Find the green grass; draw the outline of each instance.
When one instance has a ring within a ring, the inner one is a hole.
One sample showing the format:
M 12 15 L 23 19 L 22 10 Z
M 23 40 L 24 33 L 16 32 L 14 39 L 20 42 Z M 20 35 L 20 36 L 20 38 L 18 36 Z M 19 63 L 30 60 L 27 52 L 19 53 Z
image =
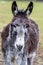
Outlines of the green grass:
M 34 2 L 34 6 L 32 14 L 29 16 L 28 17 L 32 19 L 38 24 L 40 33 L 40 48 L 42 48 L 43 50 L 43 2 Z M 5 1 L 5 3 L 1 3 L 1 0 L 0 3 L 0 32 L 2 30 L 5 25 L 6 25 L 11 21 L 13 16 L 12 17 L 11 6 L 12 1 Z M 26 2 L 22 2 L 18 1 L 17 3 L 18 5 L 19 10 L 20 9 L 24 9 L 25 10 L 28 5 L 29 2 L 28 1 Z

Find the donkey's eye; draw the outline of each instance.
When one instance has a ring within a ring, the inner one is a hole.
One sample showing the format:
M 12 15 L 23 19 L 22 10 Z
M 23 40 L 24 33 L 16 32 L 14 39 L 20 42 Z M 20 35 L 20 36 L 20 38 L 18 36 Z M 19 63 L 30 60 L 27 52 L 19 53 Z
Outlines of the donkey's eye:
M 29 24 L 25 24 L 27 25 L 24 27 L 28 28 L 29 26 Z
M 21 26 L 19 24 L 15 24 L 17 26 Z
M 15 27 L 16 29 L 16 25 L 11 24 L 11 27 Z

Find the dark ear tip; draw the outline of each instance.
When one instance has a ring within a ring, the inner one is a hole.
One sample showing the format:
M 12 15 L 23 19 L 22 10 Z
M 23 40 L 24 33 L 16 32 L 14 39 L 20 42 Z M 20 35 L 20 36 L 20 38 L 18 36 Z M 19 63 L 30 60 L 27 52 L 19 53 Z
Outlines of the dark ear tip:
M 33 6 L 33 2 L 31 1 L 29 5 L 29 6 Z
M 30 3 L 33 4 L 32 0 Z
M 13 4 L 15 4 L 17 7 L 16 2 L 17 1 L 13 1 L 12 5 Z
M 16 3 L 16 1 L 13 1 L 13 3 Z

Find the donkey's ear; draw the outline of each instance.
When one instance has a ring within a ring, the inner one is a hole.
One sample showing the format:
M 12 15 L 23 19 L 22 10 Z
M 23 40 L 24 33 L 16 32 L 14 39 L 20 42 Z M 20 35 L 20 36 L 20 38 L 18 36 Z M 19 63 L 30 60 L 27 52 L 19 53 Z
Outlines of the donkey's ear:
M 26 15 L 30 15 L 33 9 L 33 2 L 30 2 L 26 10 L 25 11 Z
M 18 13 L 18 8 L 16 2 L 17 1 L 13 1 L 11 9 L 14 16 L 15 15 Z

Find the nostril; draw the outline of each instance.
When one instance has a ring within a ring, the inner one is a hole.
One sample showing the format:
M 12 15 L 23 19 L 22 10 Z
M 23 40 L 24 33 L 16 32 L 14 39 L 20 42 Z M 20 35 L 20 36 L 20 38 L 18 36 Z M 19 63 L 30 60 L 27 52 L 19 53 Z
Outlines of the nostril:
M 18 50 L 21 51 L 22 47 L 21 45 L 16 45 Z

